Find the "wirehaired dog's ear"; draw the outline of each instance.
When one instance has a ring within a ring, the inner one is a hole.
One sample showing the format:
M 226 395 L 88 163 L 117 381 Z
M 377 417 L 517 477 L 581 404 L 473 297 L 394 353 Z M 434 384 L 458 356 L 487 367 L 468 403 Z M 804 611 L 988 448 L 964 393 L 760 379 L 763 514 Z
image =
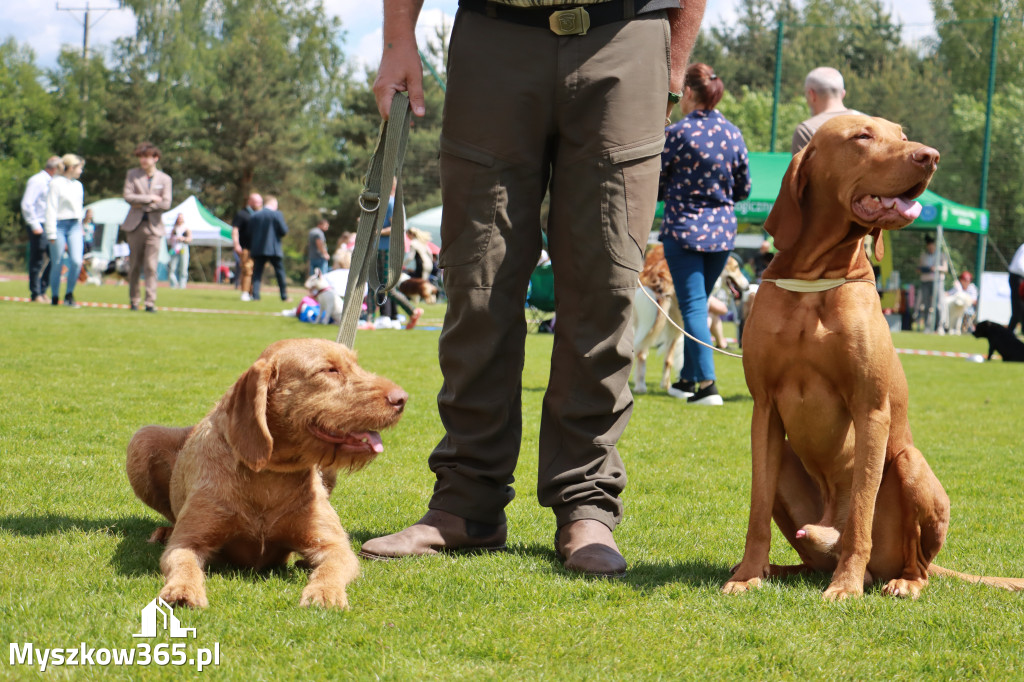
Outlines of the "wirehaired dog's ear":
M 225 407 L 225 412 L 229 418 L 227 437 L 230 445 L 241 460 L 254 471 L 260 471 L 268 464 L 273 447 L 273 438 L 268 429 L 266 415 L 268 395 L 272 383 L 276 376 L 276 365 L 266 359 L 260 358 L 240 377 L 229 394 Z

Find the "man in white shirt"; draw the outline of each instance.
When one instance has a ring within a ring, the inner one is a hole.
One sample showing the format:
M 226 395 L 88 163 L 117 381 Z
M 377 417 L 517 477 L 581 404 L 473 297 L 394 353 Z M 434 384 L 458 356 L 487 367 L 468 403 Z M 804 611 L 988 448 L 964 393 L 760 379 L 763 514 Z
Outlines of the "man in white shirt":
M 47 192 L 51 178 L 61 167 L 61 158 L 53 155 L 47 161 L 44 169 L 40 171 L 29 179 L 21 202 L 21 209 L 28 231 L 29 246 L 28 267 L 30 295 L 34 302 L 48 303 L 45 293 L 49 279 L 50 264 L 47 257 L 49 246 L 44 231 L 45 207 Z M 44 259 L 46 264 L 44 269 Z
M 1017 250 L 1008 267 L 1010 288 L 1011 316 L 1008 327 L 1011 332 L 1015 330 L 1018 324 L 1024 323 L 1024 292 L 1022 288 L 1024 284 L 1024 243 Z

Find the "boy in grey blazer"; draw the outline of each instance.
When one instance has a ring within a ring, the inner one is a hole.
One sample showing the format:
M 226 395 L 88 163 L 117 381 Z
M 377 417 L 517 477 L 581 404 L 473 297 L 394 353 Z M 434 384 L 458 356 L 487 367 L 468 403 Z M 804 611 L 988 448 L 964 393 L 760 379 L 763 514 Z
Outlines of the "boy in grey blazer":
M 148 141 L 137 145 L 134 153 L 139 160 L 139 167 L 127 171 L 123 195 L 131 208 L 121 228 L 125 234 L 130 250 L 129 290 L 131 309 L 138 310 L 140 299 L 139 285 L 140 275 L 145 271 L 145 311 L 156 312 L 157 274 L 160 246 L 165 233 L 161 215 L 171 207 L 172 180 L 169 175 L 155 168 L 160 158 L 160 149 Z

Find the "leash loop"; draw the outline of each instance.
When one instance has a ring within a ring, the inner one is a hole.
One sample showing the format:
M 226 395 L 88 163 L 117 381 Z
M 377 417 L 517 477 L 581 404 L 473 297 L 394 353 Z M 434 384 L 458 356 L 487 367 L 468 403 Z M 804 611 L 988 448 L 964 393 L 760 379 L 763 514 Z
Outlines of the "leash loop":
M 405 151 L 411 126 L 411 111 L 407 92 L 396 92 L 393 98 L 388 119 L 381 123 L 377 144 L 364 180 L 364 188 L 358 199 L 361 212 L 346 290 L 337 342 L 353 348 L 365 288 L 368 284 L 376 300 L 387 301 L 387 293 L 397 285 L 400 277 L 404 250 L 405 219 L 404 214 L 404 192 L 401 177 Z M 386 213 L 379 210 L 384 198 L 390 196 L 391 184 L 397 179 L 394 210 L 392 216 L 388 274 L 383 283 L 377 270 L 375 257 Z
M 371 192 L 364 192 L 359 195 L 358 203 L 362 211 L 368 213 L 376 212 L 379 208 L 381 203 L 381 199 L 379 195 Z M 372 208 L 367 207 L 364 203 L 365 199 L 369 199 L 376 202 Z

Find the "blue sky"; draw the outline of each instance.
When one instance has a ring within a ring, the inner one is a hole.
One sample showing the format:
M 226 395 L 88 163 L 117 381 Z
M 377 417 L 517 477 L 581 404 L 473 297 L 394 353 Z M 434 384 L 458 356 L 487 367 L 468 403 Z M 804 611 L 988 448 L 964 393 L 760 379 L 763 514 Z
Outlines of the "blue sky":
M 45 67 L 53 66 L 63 44 L 81 47 L 83 12 L 58 11 L 57 7 L 90 7 L 90 46 L 101 50 L 117 37 L 131 34 L 134 30 L 134 16 L 127 10 L 104 11 L 98 8 L 116 7 L 118 3 L 113 0 L 0 0 L 0 40 L 10 37 L 29 45 L 35 50 L 39 64 Z M 345 51 L 363 64 L 375 67 L 380 57 L 382 0 L 322 0 L 328 14 L 340 17 L 346 32 Z M 928 0 L 884 0 L 883 4 L 907 27 L 908 37 L 927 32 L 933 16 Z M 424 0 L 419 26 L 422 35 L 430 35 L 433 28 L 443 22 L 450 24 L 457 7 L 457 0 Z M 704 26 L 714 26 L 734 19 L 738 0 L 708 0 Z

